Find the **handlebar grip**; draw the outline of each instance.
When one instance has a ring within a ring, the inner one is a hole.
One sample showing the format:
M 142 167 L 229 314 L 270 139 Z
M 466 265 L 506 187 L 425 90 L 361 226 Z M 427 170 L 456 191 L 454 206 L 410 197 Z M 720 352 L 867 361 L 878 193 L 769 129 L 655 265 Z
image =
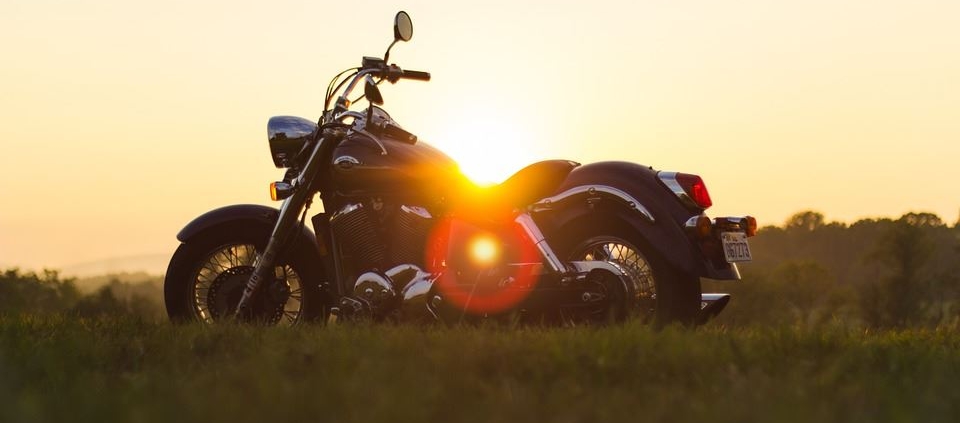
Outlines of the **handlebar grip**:
M 431 75 L 429 72 L 406 70 L 404 69 L 402 78 L 407 79 L 419 80 L 424 81 L 428 81 L 431 79 Z
M 386 122 L 383 126 L 383 132 L 391 137 L 403 142 L 410 144 L 416 144 L 418 137 L 415 135 L 395 125 Z

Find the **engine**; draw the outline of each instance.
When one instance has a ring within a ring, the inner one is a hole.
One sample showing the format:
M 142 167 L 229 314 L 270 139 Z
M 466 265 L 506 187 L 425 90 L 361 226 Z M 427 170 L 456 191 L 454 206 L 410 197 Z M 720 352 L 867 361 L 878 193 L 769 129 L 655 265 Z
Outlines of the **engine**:
M 424 207 L 386 204 L 378 199 L 348 204 L 330 218 L 331 229 L 342 251 L 344 269 L 354 280 L 353 297 L 365 303 L 365 307 L 375 315 L 382 315 L 394 309 L 399 301 L 398 293 L 414 281 L 426 278 L 426 273 L 421 270 L 424 266 L 427 240 L 434 221 L 432 215 Z
M 400 206 L 394 220 L 390 245 L 391 256 L 395 264 L 404 263 L 411 263 L 423 266 L 425 259 L 424 255 L 427 247 L 427 241 L 433 222 L 431 214 L 425 209 L 420 206 Z
M 340 246 L 346 262 L 353 264 L 354 270 L 361 270 L 373 268 L 383 268 L 386 264 L 386 251 L 382 233 L 377 222 L 376 212 L 369 206 L 362 203 L 354 203 L 344 207 L 330 218 L 331 229 Z

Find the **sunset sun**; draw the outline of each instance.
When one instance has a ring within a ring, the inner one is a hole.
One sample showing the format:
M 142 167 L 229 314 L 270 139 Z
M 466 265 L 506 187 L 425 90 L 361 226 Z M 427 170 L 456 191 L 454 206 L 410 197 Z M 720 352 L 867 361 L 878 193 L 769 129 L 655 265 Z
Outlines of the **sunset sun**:
M 439 138 L 435 145 L 456 160 L 462 172 L 476 184 L 483 186 L 500 183 L 525 166 L 537 160 L 530 146 L 536 145 L 536 137 L 523 124 L 522 120 L 501 115 L 495 111 L 489 110 L 472 110 L 468 113 L 463 113 L 460 118 L 456 118 L 446 121 L 439 132 Z

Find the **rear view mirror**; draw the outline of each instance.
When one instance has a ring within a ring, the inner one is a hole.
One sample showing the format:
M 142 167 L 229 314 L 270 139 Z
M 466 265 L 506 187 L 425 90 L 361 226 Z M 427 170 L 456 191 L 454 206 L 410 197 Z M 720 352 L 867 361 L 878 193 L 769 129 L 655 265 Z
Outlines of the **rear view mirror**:
M 373 78 L 367 75 L 365 83 L 364 91 L 364 95 L 370 103 L 378 105 L 383 105 L 384 101 L 381 93 L 377 85 L 373 80 Z
M 395 15 L 394 30 L 395 41 L 408 41 L 412 38 L 413 32 L 412 22 L 410 17 L 405 11 L 400 11 Z

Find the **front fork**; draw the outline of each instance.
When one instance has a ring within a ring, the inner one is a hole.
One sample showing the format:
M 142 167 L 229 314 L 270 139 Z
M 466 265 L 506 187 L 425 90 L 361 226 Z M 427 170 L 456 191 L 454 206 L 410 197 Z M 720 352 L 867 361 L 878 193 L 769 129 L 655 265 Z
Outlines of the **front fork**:
M 241 298 L 234 313 L 234 318 L 243 316 L 249 308 L 251 299 L 264 279 L 275 277 L 275 264 L 282 247 L 286 245 L 297 226 L 298 217 L 304 208 L 309 197 L 308 189 L 297 190 L 290 198 L 284 200 L 279 216 L 265 249 L 260 258 L 256 263 L 255 267 L 246 284 Z
M 300 215 L 312 198 L 315 192 L 313 182 L 320 168 L 322 159 L 321 149 L 328 143 L 337 142 L 344 138 L 344 132 L 337 130 L 333 130 L 318 139 L 305 166 L 295 182 L 293 194 L 283 201 L 278 218 L 265 249 L 257 263 L 245 286 L 243 293 L 234 313 L 234 317 L 241 317 L 249 308 L 251 299 L 258 289 L 264 279 L 275 277 L 274 272 L 276 261 L 283 247 L 287 245 L 296 230 Z

